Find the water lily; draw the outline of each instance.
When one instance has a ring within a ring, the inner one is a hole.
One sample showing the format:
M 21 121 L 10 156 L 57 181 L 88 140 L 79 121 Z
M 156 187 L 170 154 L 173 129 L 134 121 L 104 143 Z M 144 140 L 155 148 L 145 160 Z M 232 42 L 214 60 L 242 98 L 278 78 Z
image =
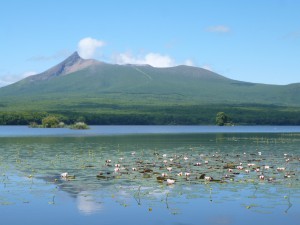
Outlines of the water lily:
M 237 166 L 238 171 L 239 170 L 243 170 L 243 166 Z
M 211 181 L 212 179 L 212 177 L 210 176 L 205 176 L 204 179 L 206 181 Z
M 62 179 L 63 178 L 67 178 L 68 177 L 68 173 L 66 172 L 62 173 L 61 174 Z
M 167 184 L 170 185 L 175 183 L 175 180 L 171 179 L 167 179 Z
M 168 176 L 167 173 L 162 173 L 161 177 L 162 176 L 163 177 L 167 177 Z
M 283 167 L 278 167 L 277 170 L 278 172 L 285 171 L 285 168 Z

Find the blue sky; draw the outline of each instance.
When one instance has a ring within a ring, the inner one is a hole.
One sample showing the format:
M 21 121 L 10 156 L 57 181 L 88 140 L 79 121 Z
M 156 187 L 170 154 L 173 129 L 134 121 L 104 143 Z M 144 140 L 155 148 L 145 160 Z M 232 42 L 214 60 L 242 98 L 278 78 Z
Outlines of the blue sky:
M 252 82 L 276 84 L 286 84 L 300 82 L 300 1 L 293 0 L 161 0 L 142 1 L 138 0 L 37 0 L 2 0 L 0 10 L 0 25 L 1 29 L 0 42 L 1 49 L 0 60 L 0 86 L 7 85 L 31 74 L 39 73 L 60 62 L 75 51 L 79 51 L 80 55 L 85 58 L 93 58 L 110 63 L 145 63 L 160 67 L 173 66 L 183 64 L 196 66 L 208 69 L 233 79 Z

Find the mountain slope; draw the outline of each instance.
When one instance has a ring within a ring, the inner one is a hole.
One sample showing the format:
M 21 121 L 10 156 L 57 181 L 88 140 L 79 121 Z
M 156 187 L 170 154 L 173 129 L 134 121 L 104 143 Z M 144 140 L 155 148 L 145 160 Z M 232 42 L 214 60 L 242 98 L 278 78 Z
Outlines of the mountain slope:
M 177 115 L 183 120 L 188 117 L 192 120 L 188 123 L 194 123 L 194 116 L 198 122 L 201 116 L 196 113 L 201 112 L 208 115 L 207 108 L 212 110 L 208 113 L 213 114 L 225 107 L 229 111 L 233 106 L 237 107 L 235 112 L 239 117 L 243 114 L 240 110 L 247 110 L 250 116 L 254 113 L 253 106 L 255 106 L 255 114 L 265 106 L 269 109 L 279 107 L 300 107 L 300 84 L 282 85 L 272 85 L 251 83 L 233 80 L 204 69 L 188 66 L 179 66 L 167 68 L 157 68 L 147 65 L 117 65 L 104 63 L 93 60 L 83 60 L 76 52 L 59 64 L 40 74 L 29 77 L 8 86 L 0 88 L 0 112 L 17 112 L 21 111 L 32 112 L 57 112 L 67 114 L 79 112 L 84 114 L 114 114 L 123 115 L 132 114 L 151 115 L 155 113 L 167 117 L 176 111 Z M 268 114 L 264 114 L 264 118 L 268 118 Z
M 54 97 L 58 100 L 65 98 L 96 98 L 106 96 L 108 98 L 117 98 L 121 101 L 133 101 L 142 102 L 146 99 L 151 99 L 153 104 L 163 102 L 167 99 L 171 103 L 210 104 L 228 103 L 229 104 L 251 103 L 300 106 L 300 101 L 297 96 L 300 94 L 300 84 L 286 85 L 271 85 L 250 83 L 232 80 L 207 70 L 199 68 L 187 66 L 179 66 L 168 68 L 155 68 L 148 65 L 116 65 L 103 63 L 93 60 L 83 60 L 76 52 L 58 65 L 40 74 L 28 77 L 14 84 L 1 88 L 0 93 L 1 98 L 7 97 L 11 98 L 15 97 L 19 99 L 26 98 L 50 99 Z M 151 102 L 144 102 L 148 104 Z
M 228 79 L 212 72 L 199 68 L 184 66 L 180 66 L 169 68 L 155 68 L 147 65 L 143 66 L 131 65 L 116 65 L 101 63 L 94 60 L 85 60 L 80 58 L 76 52 L 68 58 L 56 66 L 40 74 L 28 77 L 16 83 L 0 89 L 0 96 L 16 96 L 49 94 L 58 94 L 62 92 L 69 95 L 75 95 L 87 93 L 93 94 L 106 93 L 139 93 L 156 94 L 163 93 L 168 94 L 177 93 L 183 95 L 188 90 L 185 87 L 195 82 L 199 83 L 200 79 L 204 82 L 224 82 Z M 188 91 L 191 93 L 196 90 Z
M 62 76 L 79 70 L 83 69 L 92 65 L 101 64 L 95 60 L 89 59 L 90 60 L 85 60 L 80 57 L 77 52 L 75 52 L 65 60 L 59 64 L 40 74 L 38 75 L 32 76 L 31 77 L 26 79 L 31 81 L 29 82 L 32 82 L 40 80 L 48 80 L 58 76 Z

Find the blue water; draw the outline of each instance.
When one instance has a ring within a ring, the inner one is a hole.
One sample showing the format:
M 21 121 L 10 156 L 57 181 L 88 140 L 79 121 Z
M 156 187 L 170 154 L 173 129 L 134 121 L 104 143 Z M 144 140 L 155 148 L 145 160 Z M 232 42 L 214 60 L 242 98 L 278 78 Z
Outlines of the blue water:
M 40 128 L 30 128 L 26 126 L 0 126 L 0 137 L 37 136 L 88 136 L 111 135 L 140 134 L 177 134 L 208 133 L 300 133 L 300 126 L 222 126 L 224 127 L 216 126 L 154 126 L 148 125 L 150 126 L 90 126 L 90 129 L 86 130 L 74 130 L 66 128 L 54 128 L 50 129 Z
M 299 127 L 231 127 L 195 126 L 92 126 L 90 130 L 48 129 L 29 128 L 22 126 L 1 126 L 0 134 L 0 217 L 3 224 L 37 225 L 42 224 L 91 224 L 143 224 L 147 225 L 158 224 L 210 224 L 214 225 L 265 224 L 281 225 L 286 224 L 299 225 L 300 213 L 300 144 Z M 241 163 L 246 167 L 247 163 L 254 163 L 262 169 L 266 178 L 273 177 L 275 182 L 257 179 L 259 174 L 252 170 L 249 174 L 236 170 L 238 174 L 222 183 L 195 179 L 194 176 L 204 173 L 220 180 L 228 171 L 222 167 L 228 162 Z M 166 181 L 159 183 L 155 178 L 165 171 L 176 180 L 175 185 L 167 185 Z M 140 172 L 146 165 L 159 173 L 146 177 Z M 98 171 L 112 171 L 110 179 L 97 179 Z M 127 168 L 123 174 L 113 172 L 116 162 Z M 193 173 L 190 179 L 176 176 L 179 171 Z M 59 176 L 64 172 L 75 175 L 75 179 L 66 180 Z M 285 167 L 286 171 L 282 173 L 276 171 L 276 167 Z M 181 165 L 178 168 L 168 160 L 172 159 Z M 112 160 L 111 168 L 104 163 L 108 159 Z M 139 166 L 141 170 L 133 172 L 130 168 Z M 271 169 L 263 170 L 263 165 L 271 165 Z M 292 174 L 290 178 L 283 178 L 288 171 Z M 202 162 L 200 167 L 193 166 L 195 162 Z M 170 166 L 174 168 L 170 173 L 165 169 Z M 187 156 L 188 160 L 184 161 L 183 156 Z M 165 166 L 163 159 L 168 161 Z M 206 166 L 204 160 L 209 162 Z

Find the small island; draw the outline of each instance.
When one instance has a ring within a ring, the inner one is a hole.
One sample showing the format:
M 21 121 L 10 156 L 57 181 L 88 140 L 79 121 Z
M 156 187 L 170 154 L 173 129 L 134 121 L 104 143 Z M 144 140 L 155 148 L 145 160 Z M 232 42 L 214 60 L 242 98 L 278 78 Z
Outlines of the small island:
M 30 122 L 29 127 L 32 128 L 67 128 L 80 130 L 85 129 L 89 129 L 89 126 L 85 123 L 86 122 L 78 121 L 70 125 L 67 125 L 57 117 L 53 115 L 50 115 L 42 119 L 42 123 L 40 124 L 39 124 L 36 122 Z

